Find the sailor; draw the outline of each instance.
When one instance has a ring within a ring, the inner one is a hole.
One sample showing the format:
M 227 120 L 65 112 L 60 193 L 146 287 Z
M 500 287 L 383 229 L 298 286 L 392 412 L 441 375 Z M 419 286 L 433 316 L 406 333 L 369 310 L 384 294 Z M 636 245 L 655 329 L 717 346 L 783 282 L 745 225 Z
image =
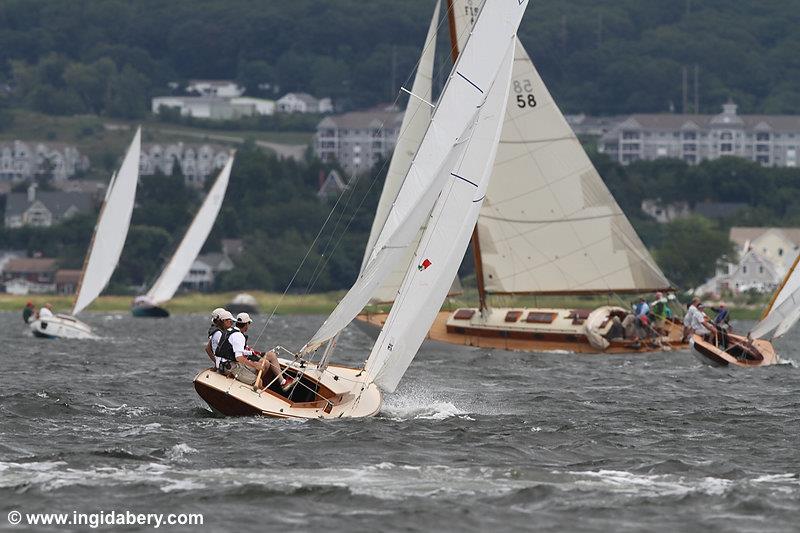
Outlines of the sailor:
M 696 303 L 693 299 L 693 304 L 690 306 L 684 319 L 684 326 L 690 329 L 692 333 L 700 335 L 704 337 L 708 336 L 714 328 L 710 324 L 707 317 L 704 312 L 704 305 L 698 300 Z
M 275 351 L 269 351 L 265 353 L 257 352 L 253 350 L 249 347 L 245 345 L 245 351 L 250 350 L 254 354 L 261 357 L 262 364 L 266 360 L 264 367 L 265 374 L 268 367 L 274 376 L 279 377 L 278 381 L 280 386 L 285 390 L 289 388 L 294 380 L 290 377 L 284 378 L 282 375 L 282 371 Z M 250 315 L 245 312 L 240 312 L 236 318 L 236 326 L 244 335 L 252 322 Z M 245 340 L 248 338 L 245 334 Z
M 644 298 L 640 298 L 634 309 L 634 314 L 637 318 L 645 316 L 649 313 L 650 309 L 649 305 Z
M 232 327 L 234 320 L 232 314 L 223 308 L 217 308 L 212 311 L 212 323 L 208 331 L 208 341 L 205 348 L 206 353 L 210 359 L 214 364 L 215 368 L 219 368 L 219 360 L 214 356 L 220 340 L 224 332 Z
M 659 322 L 671 317 L 671 311 L 668 305 L 668 300 L 664 297 L 662 292 L 655 292 L 655 299 L 650 306 L 651 312 L 655 321 Z
M 52 309 L 52 304 L 50 303 L 45 303 L 45 304 L 39 311 L 37 317 L 39 319 L 45 319 L 53 316 Z
M 228 329 L 222 333 L 215 351 L 215 356 L 218 362 L 218 367 L 227 375 L 249 385 L 253 385 L 259 389 L 264 387 L 258 373 L 265 373 L 269 367 L 278 377 L 278 382 L 282 388 L 288 389 L 292 382 L 282 377 L 280 367 L 273 351 L 270 358 L 266 354 L 260 360 L 254 351 L 246 347 L 247 338 L 245 334 L 252 321 L 247 313 L 240 313 L 235 326 Z M 233 318 L 229 311 L 224 311 L 219 317 L 226 326 Z
M 724 302 L 720 302 L 718 307 L 711 307 L 711 309 L 717 313 L 713 322 L 719 333 L 718 345 L 724 350 L 726 350 L 728 346 L 728 332 L 731 328 L 730 322 L 729 311 Z
M 35 314 L 35 308 L 32 302 L 29 300 L 23 310 L 23 319 L 26 324 L 30 322 L 31 317 Z

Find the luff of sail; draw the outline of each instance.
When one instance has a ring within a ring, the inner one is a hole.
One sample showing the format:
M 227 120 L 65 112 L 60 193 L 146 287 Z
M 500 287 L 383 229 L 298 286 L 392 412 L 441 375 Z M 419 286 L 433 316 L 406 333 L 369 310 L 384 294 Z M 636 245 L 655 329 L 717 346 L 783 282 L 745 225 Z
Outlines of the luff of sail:
M 452 169 L 449 182 L 442 191 L 415 255 L 415 261 L 410 265 L 390 313 L 366 364 L 367 382 L 373 382 L 386 392 L 393 392 L 416 354 L 447 294 L 451 279 L 456 273 L 468 244 L 487 189 L 503 120 L 514 52 L 513 42 L 509 39 L 507 54 L 477 118 L 477 124 L 460 160 Z
M 477 225 L 480 244 L 486 292 L 499 294 L 528 293 L 582 293 L 643 291 L 669 288 L 670 284 L 659 268 L 608 190 L 550 94 L 521 43 L 517 40 L 514 66 L 505 121 L 492 179 Z M 458 40 L 469 34 L 469 26 L 478 9 L 478 0 L 452 0 Z
M 408 221 L 420 212 L 420 204 L 435 188 L 434 183 L 440 179 L 440 171 L 451 153 L 451 148 L 469 127 L 477 109 L 484 99 L 485 92 L 493 83 L 506 50 L 502 43 L 515 34 L 529 0 L 506 1 L 502 0 L 487 0 L 484 11 L 476 24 L 465 49 L 453 67 L 431 121 L 406 177 L 378 238 L 369 261 L 360 278 L 314 336 L 303 349 L 304 353 L 312 351 L 341 331 L 361 310 L 385 277 L 384 268 L 376 268 L 368 281 L 361 282 L 370 269 L 370 263 L 376 260 L 378 254 L 389 254 L 397 232 L 411 231 Z M 379 275 L 383 276 L 375 287 L 372 283 Z M 431 202 L 425 214 L 429 213 L 434 203 Z M 413 227 L 415 234 L 421 225 Z
M 127 235 L 133 210 L 138 179 L 141 142 L 141 128 L 136 133 L 119 170 L 111 184 L 95 228 L 94 234 L 81 277 L 78 293 L 72 314 L 77 314 L 91 304 L 107 285 L 118 263 Z
M 762 320 L 757 323 L 751 331 L 751 337 L 756 338 L 761 338 L 774 330 L 773 338 L 779 337 L 786 333 L 800 318 L 800 269 L 797 268 L 800 261 L 800 256 L 798 256 L 784 278 L 783 282 L 776 292 Z
M 159 304 L 167 301 L 172 298 L 190 269 L 213 227 L 224 199 L 230 176 L 234 156 L 230 156 L 207 195 L 178 247 L 156 281 L 146 295 L 149 302 Z

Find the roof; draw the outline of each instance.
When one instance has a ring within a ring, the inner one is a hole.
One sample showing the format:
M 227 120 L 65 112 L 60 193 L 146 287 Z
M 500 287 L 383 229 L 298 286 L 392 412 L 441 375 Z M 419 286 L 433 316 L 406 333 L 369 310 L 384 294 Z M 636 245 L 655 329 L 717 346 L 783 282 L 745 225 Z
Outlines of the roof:
M 778 133 L 787 132 L 800 132 L 800 115 L 739 115 L 727 114 L 711 115 L 665 114 L 634 114 L 627 117 L 619 123 L 619 128 L 637 128 L 659 130 L 703 129 L 724 128 L 728 126 L 740 126 L 750 130 L 774 131 Z M 720 118 L 728 117 L 732 120 L 726 123 Z
M 279 100 L 282 100 L 289 97 L 293 97 L 304 102 L 304 103 L 314 105 L 320 101 L 318 99 L 307 93 L 288 93 Z
M 56 272 L 55 277 L 55 281 L 57 284 L 64 283 L 79 283 L 82 271 L 81 270 L 67 269 L 61 269 Z
M 778 232 L 783 235 L 786 239 L 792 242 L 796 245 L 800 245 L 800 228 L 762 227 L 731 227 L 729 239 L 740 246 L 744 246 L 746 243 L 751 242 L 770 231 Z
M 5 268 L 5 273 L 22 272 L 51 272 L 56 270 L 56 259 L 48 258 L 16 258 L 8 261 Z
M 739 202 L 720 202 L 705 201 L 696 204 L 693 209 L 694 213 L 705 217 L 715 219 L 724 218 L 735 215 L 738 212 L 748 207 L 748 204 Z
M 219 270 L 220 266 L 226 261 L 231 262 L 230 258 L 226 255 L 222 253 L 208 253 L 206 254 L 198 255 L 196 260 L 206 264 L 210 267 L 215 271 Z
M 55 218 L 61 218 L 73 206 L 80 211 L 90 211 L 93 209 L 92 194 L 81 192 L 49 191 L 37 191 L 35 197 L 35 201 L 39 201 L 52 213 Z M 28 199 L 28 193 L 9 193 L 7 196 L 6 211 L 6 216 L 20 216 L 33 204 Z
M 222 86 L 226 86 L 233 85 L 239 87 L 235 80 L 219 80 L 197 79 L 193 79 L 188 82 L 188 86 L 199 84 L 205 84 L 218 87 Z
M 402 121 L 404 112 L 376 110 L 369 111 L 356 111 L 327 117 L 319 123 L 318 129 L 329 128 L 367 129 L 384 127 L 385 128 L 392 128 L 399 127 Z

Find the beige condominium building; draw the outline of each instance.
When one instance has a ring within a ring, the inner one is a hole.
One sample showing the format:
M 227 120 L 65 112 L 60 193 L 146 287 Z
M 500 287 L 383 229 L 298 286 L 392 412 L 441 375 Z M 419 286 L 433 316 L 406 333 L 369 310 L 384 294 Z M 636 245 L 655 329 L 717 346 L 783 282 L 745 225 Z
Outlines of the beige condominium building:
M 618 162 L 625 164 L 640 160 L 652 160 L 660 158 L 677 158 L 693 164 L 726 156 L 741 157 L 767 166 L 788 167 L 797 167 L 800 148 L 800 116 L 788 115 L 738 115 L 736 103 L 730 102 L 723 105 L 722 113 L 715 115 L 663 114 L 636 114 L 621 118 L 619 123 L 601 136 L 598 146 L 600 151 L 605 153 Z

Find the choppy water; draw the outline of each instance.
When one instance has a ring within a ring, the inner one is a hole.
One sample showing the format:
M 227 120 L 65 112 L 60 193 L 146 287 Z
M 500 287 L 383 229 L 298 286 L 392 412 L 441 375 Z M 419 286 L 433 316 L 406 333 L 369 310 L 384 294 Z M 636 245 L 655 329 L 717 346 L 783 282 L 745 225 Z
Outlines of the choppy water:
M 18 315 L 0 314 L 5 339 L 0 397 L 0 530 L 8 512 L 105 511 L 205 513 L 205 530 L 272 531 L 481 530 L 604 531 L 798 531 L 800 519 L 800 370 L 791 364 L 757 369 L 712 369 L 701 366 L 688 352 L 629 356 L 594 356 L 525 354 L 425 345 L 397 393 L 387 398 L 381 416 L 373 419 L 307 422 L 213 417 L 194 391 L 190 380 L 208 362 L 202 351 L 207 321 L 200 315 L 157 320 L 87 314 L 87 320 L 104 339 L 100 341 L 46 341 L 26 336 Z M 272 342 L 297 347 L 319 323 L 322 317 L 277 318 L 270 336 Z M 356 364 L 367 355 L 372 342 L 355 328 L 345 334 L 338 345 L 345 361 Z M 783 356 L 800 361 L 797 332 L 779 343 Z

